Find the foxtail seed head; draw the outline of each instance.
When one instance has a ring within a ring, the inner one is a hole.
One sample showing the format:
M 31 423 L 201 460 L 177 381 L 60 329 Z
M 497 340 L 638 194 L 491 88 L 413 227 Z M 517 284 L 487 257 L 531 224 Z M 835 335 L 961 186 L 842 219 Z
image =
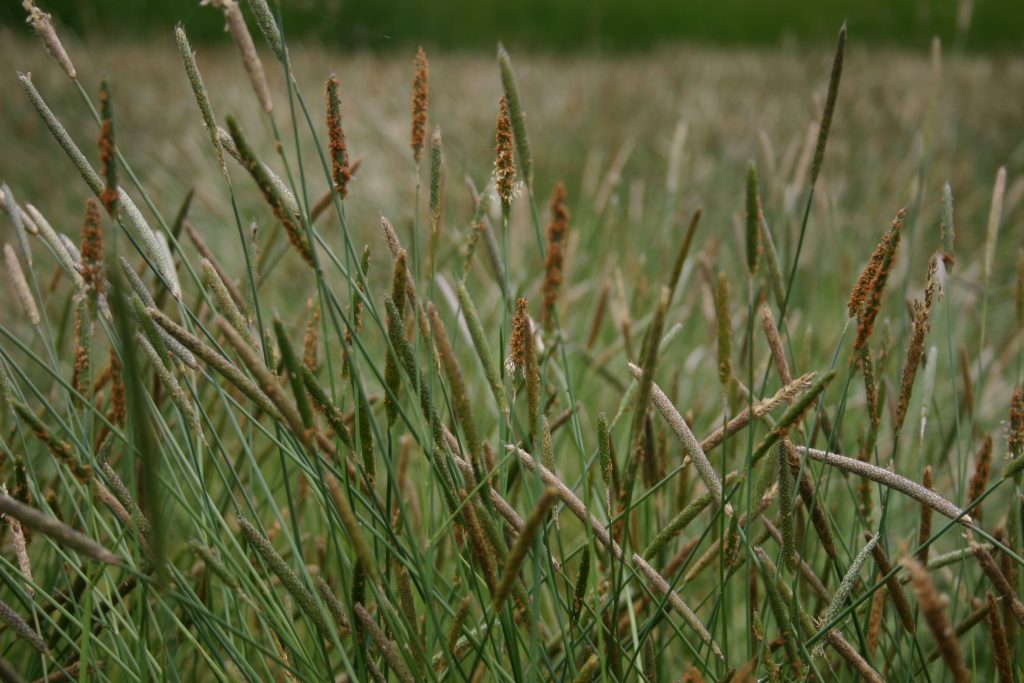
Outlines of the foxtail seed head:
M 515 141 L 519 156 L 519 161 L 522 167 L 522 174 L 527 186 L 532 188 L 533 174 L 532 154 L 530 148 L 526 127 L 525 118 L 519 94 L 518 87 L 511 63 L 510 57 L 504 46 L 499 43 L 498 50 L 498 57 L 504 93 L 508 103 L 511 123 L 515 136 Z
M 418 165 L 422 156 L 425 141 L 429 102 L 429 66 L 427 57 L 422 47 L 419 47 L 414 60 L 414 74 L 412 90 L 411 145 L 415 163 Z
M 811 176 L 811 187 L 815 184 L 820 173 L 823 161 L 829 133 L 835 108 L 836 100 L 844 62 L 847 31 L 845 22 L 840 30 L 835 51 L 821 124 L 819 128 L 812 165 Z
M 10 244 L 5 244 L 3 248 L 6 268 L 8 273 L 8 278 L 15 295 L 32 324 L 39 325 L 41 320 L 39 310 L 14 249 Z
M 728 387 L 732 378 L 731 359 L 732 333 L 729 313 L 730 303 L 730 295 L 727 277 L 724 271 L 719 271 L 715 295 L 717 326 L 718 352 L 718 370 L 720 383 L 725 391 Z
M 440 231 L 441 225 L 444 184 L 443 171 L 443 155 L 441 130 L 439 126 L 434 129 L 430 142 L 431 161 L 430 180 L 430 195 L 429 199 L 431 220 L 431 233 L 436 238 Z
M 107 212 L 112 216 L 116 215 L 118 197 L 117 166 L 114 137 L 113 114 L 110 90 L 108 81 L 105 77 L 101 83 L 100 98 L 101 127 L 98 142 L 100 152 L 101 172 L 105 182 L 100 198 Z
M 262 64 L 238 4 L 236 0 L 209 0 L 210 3 L 220 8 L 224 13 L 227 29 L 240 54 L 244 66 L 255 94 L 265 112 L 270 113 L 273 109 L 269 86 L 268 86 Z
M 555 309 L 562 283 L 565 258 L 568 223 L 570 215 L 566 203 L 566 189 L 563 183 L 558 183 L 552 196 L 550 206 L 551 218 L 546 230 L 547 238 L 547 252 L 545 260 L 545 275 L 542 287 L 543 301 L 541 316 L 541 324 L 548 329 L 553 325 Z
M 895 264 L 897 250 L 900 240 L 906 211 L 905 207 L 898 212 L 889 230 L 880 241 L 854 290 L 850 303 L 851 310 L 857 305 L 858 326 L 857 335 L 853 347 L 856 352 L 862 349 L 870 337 L 880 308 L 882 296 L 889 276 Z
M 51 16 L 35 6 L 34 0 L 22 0 L 22 6 L 29 13 L 26 22 L 30 24 L 43 43 L 45 48 L 58 63 L 67 76 L 73 80 L 77 78 L 76 70 L 61 42 L 55 30 L 51 20 Z
M 761 219 L 761 207 L 758 189 L 757 171 L 755 163 L 752 159 L 748 164 L 746 186 L 746 254 L 748 270 L 752 277 L 756 272 L 760 253 L 759 223 Z
M 208 94 L 199 72 L 194 53 L 183 28 L 179 24 L 175 30 L 176 38 L 180 55 L 192 90 L 201 114 L 203 122 L 215 151 L 222 171 L 226 173 L 226 167 L 224 161 L 224 151 L 218 133 L 218 129 Z
M 913 558 L 908 558 L 903 561 L 904 566 L 909 570 L 913 587 L 917 597 L 919 606 L 927 624 L 935 637 L 938 648 L 944 661 L 951 671 L 955 683 L 966 683 L 972 679 L 964 661 L 953 625 L 949 620 L 947 609 L 949 601 L 947 597 L 939 594 L 926 568 Z
M 514 182 L 516 174 L 516 168 L 513 131 L 510 119 L 508 100 L 503 96 L 499 102 L 499 111 L 496 122 L 495 145 L 495 164 L 494 173 L 495 187 L 502 204 L 503 213 L 507 216 L 514 193 Z
M 342 198 L 346 198 L 348 194 L 347 187 L 352 175 L 344 132 L 342 126 L 342 119 L 338 92 L 339 82 L 333 74 L 327 81 L 326 86 L 327 110 L 327 124 L 329 139 L 329 147 L 332 165 L 331 175 L 336 189 Z
M 1008 437 L 1010 454 L 1015 458 L 1020 458 L 1024 453 L 1024 385 L 1019 385 L 1015 390 L 1011 399 L 1010 422 L 1009 433 Z
M 249 8 L 268 45 L 283 64 L 285 61 L 285 48 L 276 22 L 266 0 L 246 0 Z

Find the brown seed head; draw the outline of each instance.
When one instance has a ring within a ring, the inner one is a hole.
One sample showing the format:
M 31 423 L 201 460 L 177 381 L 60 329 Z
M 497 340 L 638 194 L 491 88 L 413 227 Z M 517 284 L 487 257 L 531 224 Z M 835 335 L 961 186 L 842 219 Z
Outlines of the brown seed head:
M 276 217 L 281 222 L 290 241 L 307 264 L 314 267 L 315 261 L 301 219 L 289 205 L 281 191 L 275 183 L 268 168 L 261 163 L 244 137 L 241 129 L 234 117 L 228 116 L 227 121 L 231 141 L 233 141 L 238 152 L 240 164 L 247 170 L 261 191 Z
M 930 328 L 929 315 L 930 311 L 928 302 L 917 299 L 912 303 L 912 330 L 901 378 L 901 384 L 894 426 L 895 430 L 899 431 L 902 426 L 909 406 L 917 371 L 920 366 L 924 351 L 925 338 Z
M 570 214 L 566 205 L 566 188 L 561 182 L 556 185 L 550 204 L 551 218 L 547 228 L 547 253 L 545 261 L 545 278 L 542 286 L 543 300 L 541 315 L 541 324 L 548 328 L 553 321 L 553 315 L 562 283 L 568 225 Z
M 988 483 L 991 470 L 991 460 L 993 445 L 993 438 L 987 435 L 975 457 L 975 470 L 968 487 L 967 500 L 974 501 L 983 494 Z M 980 522 L 982 518 L 982 508 L 980 504 L 973 508 L 972 515 Z
M 100 295 L 104 293 L 105 287 L 103 253 L 103 233 L 99 205 L 96 199 L 91 197 L 86 200 L 86 207 L 85 220 L 82 233 L 81 260 L 81 273 L 85 286 L 86 291 L 94 295 Z
M 939 276 L 938 269 L 941 259 L 939 255 L 936 255 L 930 260 L 925 289 L 924 302 L 926 308 L 929 312 L 933 305 L 942 295 L 942 288 Z
M 414 59 L 414 75 L 412 91 L 412 112 L 411 145 L 415 162 L 418 164 L 422 156 L 425 140 L 429 101 L 429 64 L 424 50 L 420 46 Z
M 903 565 L 909 570 L 921 612 L 934 636 L 942 658 L 953 674 L 953 678 L 956 683 L 966 683 L 972 679 L 965 665 L 954 628 L 949 619 L 947 612 L 948 600 L 946 596 L 939 594 L 926 568 L 915 559 L 907 558 Z
M 1013 683 L 1014 679 L 1012 667 L 1012 658 L 1005 629 L 1001 621 L 995 598 L 991 593 L 987 594 L 987 623 L 995 661 L 1000 683 Z
M 519 298 L 517 302 L 517 310 L 513 320 L 513 329 L 510 344 L 510 349 L 512 364 L 516 370 L 524 369 L 526 362 L 527 346 L 530 342 L 530 324 L 527 310 L 528 304 L 526 298 Z
M 333 74 L 326 83 L 327 112 L 327 125 L 329 137 L 329 146 L 332 164 L 332 178 L 336 189 L 342 198 L 347 197 L 347 185 L 352 176 L 344 132 L 342 126 L 342 119 L 338 92 L 339 82 Z
M 89 336 L 89 328 L 90 324 L 84 303 L 80 303 L 76 308 L 75 327 L 76 344 L 75 351 L 75 361 L 72 380 L 72 385 L 76 392 L 88 398 L 91 381 L 90 360 L 87 341 Z
M 119 426 L 124 426 L 126 422 L 126 389 L 121 364 L 112 346 L 110 353 L 111 383 L 111 409 L 110 418 L 113 423 Z
M 495 184 L 498 195 L 501 200 L 503 211 L 507 212 L 512 200 L 514 191 L 514 181 L 516 174 L 516 167 L 514 147 L 514 141 L 507 99 L 503 96 L 499 102 L 499 111 L 496 123 L 495 167 L 494 172 Z
M 858 316 L 858 330 L 853 349 L 858 351 L 863 348 L 871 334 L 880 308 L 882 296 L 889 276 L 895 264 L 897 250 L 902 232 L 906 209 L 902 208 L 898 213 L 889 230 L 879 243 L 855 288 L 850 303 L 850 310 Z M 866 273 L 869 277 L 867 284 L 862 286 Z
M 1024 385 L 1020 385 L 1015 390 L 1011 402 L 1009 439 L 1009 449 L 1014 458 L 1022 457 L 1022 453 L 1024 453 Z
M 117 207 L 118 193 L 117 173 L 111 96 L 108 81 L 104 78 L 101 84 L 100 97 L 101 127 L 98 142 L 100 152 L 101 172 L 105 182 L 100 198 L 108 214 L 114 215 Z

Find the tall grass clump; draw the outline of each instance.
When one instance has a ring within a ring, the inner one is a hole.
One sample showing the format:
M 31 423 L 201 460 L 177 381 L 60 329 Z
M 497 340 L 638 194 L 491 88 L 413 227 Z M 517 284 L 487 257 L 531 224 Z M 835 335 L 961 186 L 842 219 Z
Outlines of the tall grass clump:
M 16 176 L 3 180 L 4 261 L 11 303 L 0 318 L 0 678 L 7 680 L 561 681 L 848 680 L 1018 680 L 1022 674 L 1024 417 L 1019 320 L 1010 321 L 1015 272 L 1002 251 L 1024 190 L 1009 150 L 993 191 L 935 177 L 926 145 L 900 139 L 921 157 L 876 174 L 904 180 L 909 167 L 934 204 L 884 193 L 881 181 L 844 176 L 853 140 L 847 113 L 865 105 L 843 91 L 847 33 L 842 27 L 817 112 L 802 112 L 801 131 L 780 155 L 765 131 L 745 167 L 723 160 L 709 173 L 707 138 L 685 143 L 688 123 L 672 121 L 667 177 L 645 185 L 633 141 L 568 159 L 572 172 L 559 179 L 540 131 L 560 126 L 529 68 L 516 74 L 504 45 L 489 68 L 499 106 L 474 114 L 487 127 L 448 120 L 444 67 L 431 74 L 422 48 L 402 72 L 401 121 L 369 132 L 365 119 L 379 112 L 348 69 L 304 77 L 273 7 L 262 0 L 212 0 L 237 50 L 219 56 L 243 90 L 220 89 L 208 54 L 195 54 L 181 25 L 174 30 L 195 145 L 196 184 L 181 199 L 162 184 L 178 170 L 131 147 L 138 95 L 120 84 L 129 66 L 117 63 L 105 76 L 73 67 L 50 16 L 26 0 L 28 20 L 76 101 L 62 99 L 52 79 L 21 74 L 26 110 L 62 149 L 75 180 L 56 195 Z M 988 230 L 954 240 L 953 187 L 962 227 L 988 209 Z M 848 187 L 869 184 L 877 201 L 850 207 Z M 453 191 L 464 172 L 469 196 Z

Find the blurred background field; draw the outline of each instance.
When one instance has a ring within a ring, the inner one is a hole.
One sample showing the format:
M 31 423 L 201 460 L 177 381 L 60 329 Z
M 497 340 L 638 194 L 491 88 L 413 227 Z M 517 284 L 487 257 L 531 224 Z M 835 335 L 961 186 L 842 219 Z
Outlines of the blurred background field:
M 935 34 L 951 45 L 978 52 L 1011 51 L 1021 48 L 1024 4 L 1016 0 L 805 0 L 720 0 L 714 3 L 667 0 L 520 0 L 512 2 L 461 0 L 293 0 L 282 3 L 282 19 L 290 42 L 315 40 L 332 49 L 390 51 L 422 43 L 433 48 L 490 50 L 498 39 L 517 47 L 564 53 L 587 49 L 641 51 L 686 40 L 715 45 L 777 45 L 786 41 L 827 46 L 838 24 L 848 21 L 852 33 L 863 43 L 925 50 Z M 193 41 L 223 39 L 222 22 L 215 12 L 200 10 L 198 3 L 169 0 L 126 1 L 122 0 L 54 0 L 46 5 L 70 29 L 84 35 L 101 35 L 120 42 L 148 34 L 166 34 L 175 23 L 183 22 Z M 20 3 L 12 1 L 0 5 L 0 23 L 15 25 L 23 21 Z
M 706 221 L 697 239 L 725 243 L 722 256 L 739 264 L 743 167 L 750 157 L 759 164 L 770 219 L 785 256 L 798 224 L 809 151 L 823 96 L 831 48 L 811 46 L 785 48 L 674 46 L 636 54 L 539 55 L 523 50 L 514 54 L 536 150 L 538 186 L 542 201 L 557 180 L 567 183 L 574 228 L 573 249 L 586 256 L 586 271 L 596 276 L 612 267 L 663 270 L 672 259 L 671 248 L 652 252 L 651 243 L 675 244 L 687 213 L 703 205 Z M 919 200 L 912 240 L 928 243 L 899 264 L 921 272 L 936 238 L 939 191 L 947 178 L 956 192 L 962 248 L 981 248 L 992 180 L 1000 164 L 1009 171 L 1007 221 L 1019 220 L 1024 164 L 1024 117 L 1016 94 L 1024 90 L 1024 60 L 1016 56 L 959 54 L 943 46 L 943 55 L 864 46 L 861 35 L 851 31 L 851 45 L 823 186 L 817 196 L 807 246 L 811 253 L 839 244 L 822 279 L 835 284 L 834 296 L 842 298 L 877 236 L 900 207 Z M 235 247 L 235 235 L 231 209 L 176 52 L 172 31 L 164 31 L 143 42 L 110 43 L 88 40 L 70 46 L 86 89 L 96 91 L 101 73 L 110 75 L 118 102 L 118 138 L 158 207 L 172 214 L 190 187 L 197 191 L 190 218 L 216 246 Z M 342 81 L 345 128 L 353 158 L 363 159 L 346 208 L 357 240 L 377 246 L 380 213 L 410 231 L 413 217 L 415 171 L 407 147 L 412 48 L 379 55 L 364 51 L 349 52 L 301 42 L 290 47 L 297 77 L 317 117 L 323 116 L 322 83 L 333 72 Z M 21 27 L 0 46 L 0 84 L 8 95 L 0 100 L 4 150 L 0 172 L 18 195 L 45 205 L 64 230 L 75 235 L 86 191 L 74 170 L 25 99 L 14 72 L 27 70 L 76 140 L 94 140 L 95 127 L 73 90 L 38 45 Z M 445 142 L 447 223 L 442 252 L 455 259 L 471 215 L 464 177 L 483 187 L 491 174 L 494 117 L 501 88 L 492 54 L 431 52 L 431 121 L 441 127 Z M 270 128 L 260 114 L 230 44 L 199 45 L 198 59 L 218 116 L 239 116 L 265 159 L 274 156 Z M 527 210 L 513 211 L 512 256 L 523 253 L 519 282 L 536 282 L 541 264 L 533 260 Z M 247 220 L 268 218 L 255 187 L 236 187 Z M 311 205 L 324 191 L 316 155 L 304 154 Z M 676 193 L 665 188 L 674 138 L 682 135 Z M 277 102 L 286 102 L 285 84 L 278 69 L 268 72 Z M 300 141 L 311 151 L 312 140 L 300 126 Z M 1005 260 L 1006 276 L 1013 276 L 1012 258 Z M 806 299 L 822 301 L 813 290 Z

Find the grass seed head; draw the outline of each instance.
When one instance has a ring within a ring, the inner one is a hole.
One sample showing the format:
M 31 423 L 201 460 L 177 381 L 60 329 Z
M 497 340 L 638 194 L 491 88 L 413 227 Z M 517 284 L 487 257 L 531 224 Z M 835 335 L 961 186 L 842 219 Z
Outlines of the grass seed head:
M 218 135 L 218 130 L 208 93 L 203 82 L 195 59 L 195 55 L 188 40 L 187 35 L 180 24 L 175 29 L 176 38 L 180 55 L 194 96 L 198 105 L 203 122 L 215 151 L 222 171 L 226 174 L 226 166 L 224 160 L 224 150 Z
M 75 308 L 75 360 L 72 379 L 72 385 L 75 391 L 88 400 L 90 393 L 91 379 L 89 345 L 90 329 L 90 321 L 84 300 L 80 300 Z
M 968 683 L 971 677 L 966 667 L 953 626 L 950 621 L 947 612 L 949 601 L 946 596 L 939 594 L 926 568 L 915 559 L 907 558 L 903 563 L 910 573 L 913 587 L 918 600 L 918 604 L 927 624 L 935 637 L 941 656 L 950 670 L 956 683 Z
M 289 240 L 309 266 L 314 266 L 313 256 L 305 233 L 302 229 L 301 220 L 292 210 L 287 202 L 284 195 L 273 180 L 267 168 L 260 162 L 244 137 L 241 128 L 233 117 L 227 116 L 227 122 L 230 133 L 230 139 L 234 144 L 241 164 L 251 175 L 275 215 L 284 227 Z
M 114 135 L 113 112 L 109 82 L 104 78 L 101 83 L 100 94 L 100 104 L 101 126 L 98 142 L 100 152 L 101 174 L 104 179 L 104 187 L 100 195 L 100 199 L 108 213 L 112 216 L 116 215 L 118 196 L 117 165 Z
M 429 65 L 427 57 L 422 47 L 419 47 L 414 60 L 414 73 L 412 89 L 411 144 L 414 160 L 417 166 L 421 160 L 425 142 L 429 102 Z
M 243 66 L 249 78 L 251 86 L 261 106 L 265 112 L 270 113 L 273 109 L 272 100 L 262 64 L 238 4 L 237 0 L 203 0 L 208 4 L 212 4 L 223 11 L 226 23 L 226 29 L 230 34 L 242 59 Z
M 984 493 L 990 477 L 993 446 L 993 440 L 990 435 L 985 437 L 975 457 L 975 470 L 969 482 L 966 500 L 975 501 Z M 982 507 L 979 503 L 971 508 L 973 516 L 980 522 L 982 518 Z
M 715 293 L 718 351 L 718 375 L 723 391 L 727 390 L 732 378 L 731 356 L 732 350 L 732 334 L 730 312 L 730 295 L 727 274 L 723 271 L 719 271 Z
M 746 192 L 746 255 L 748 271 L 752 277 L 756 273 L 761 249 L 759 224 L 761 220 L 761 206 L 758 188 L 757 170 L 754 161 L 750 159 L 747 169 Z
M 344 132 L 342 126 L 342 119 L 340 103 L 338 92 L 340 86 L 336 77 L 332 75 L 327 81 L 326 86 L 327 110 L 327 123 L 331 161 L 332 165 L 331 170 L 332 179 L 339 195 L 345 199 L 348 195 L 348 184 L 352 176 Z
M 26 22 L 31 25 L 43 43 L 46 50 L 57 62 L 66 75 L 73 80 L 77 79 L 76 69 L 61 42 L 52 23 L 51 15 L 40 10 L 35 4 L 34 0 L 22 0 L 22 5 L 28 14 Z
M 522 106 L 517 83 L 509 55 L 504 46 L 499 43 L 498 50 L 498 57 L 504 94 L 509 106 L 510 120 L 514 132 L 516 145 L 522 167 L 522 174 L 527 186 L 532 188 L 533 174 L 533 160 L 526 128 L 525 115 Z
M 286 51 L 274 16 L 266 0 L 247 0 L 247 4 L 268 45 L 282 63 L 286 62 Z
M 1006 631 L 1001 621 L 996 601 L 992 593 L 987 593 L 987 609 L 986 619 L 993 652 L 1000 683 L 1014 683 L 1011 651 L 1007 639 Z
M 15 296 L 32 325 L 38 326 L 41 322 L 40 312 L 26 277 L 13 247 L 9 244 L 4 244 L 4 257 L 9 281 Z
M 1015 389 L 1011 399 L 1010 422 L 1008 437 L 1010 454 L 1015 459 L 1021 458 L 1024 453 L 1024 385 L 1018 385 Z
M 503 96 L 499 101 L 499 111 L 496 122 L 494 179 L 496 191 L 501 201 L 503 213 L 507 217 L 515 191 L 516 163 L 515 158 L 513 129 L 511 123 L 507 98 Z
M 444 174 L 442 138 L 440 126 L 435 126 L 430 142 L 431 162 L 429 185 L 429 200 L 431 224 L 431 234 L 435 240 L 438 238 L 441 228 L 444 194 Z
M 902 233 L 906 209 L 904 208 L 899 211 L 890 228 L 879 243 L 872 255 L 865 272 L 870 276 L 868 282 L 863 282 L 864 274 L 858 282 L 850 301 L 851 311 L 857 303 L 858 328 L 853 348 L 857 352 L 865 346 L 873 330 L 881 305 L 881 301 L 888 278 L 895 264 L 897 251 Z
M 551 199 L 550 206 L 551 217 L 546 229 L 547 249 L 545 260 L 545 277 L 542 285 L 543 301 L 541 316 L 541 324 L 548 330 L 554 322 L 555 309 L 562 284 L 566 252 L 566 245 L 570 216 L 566 203 L 567 193 L 564 184 L 560 182 L 556 186 Z
M 820 174 L 832 121 L 844 63 L 847 31 L 845 22 L 839 32 L 833 60 L 824 109 L 815 147 L 811 173 L 811 187 L 815 184 Z

